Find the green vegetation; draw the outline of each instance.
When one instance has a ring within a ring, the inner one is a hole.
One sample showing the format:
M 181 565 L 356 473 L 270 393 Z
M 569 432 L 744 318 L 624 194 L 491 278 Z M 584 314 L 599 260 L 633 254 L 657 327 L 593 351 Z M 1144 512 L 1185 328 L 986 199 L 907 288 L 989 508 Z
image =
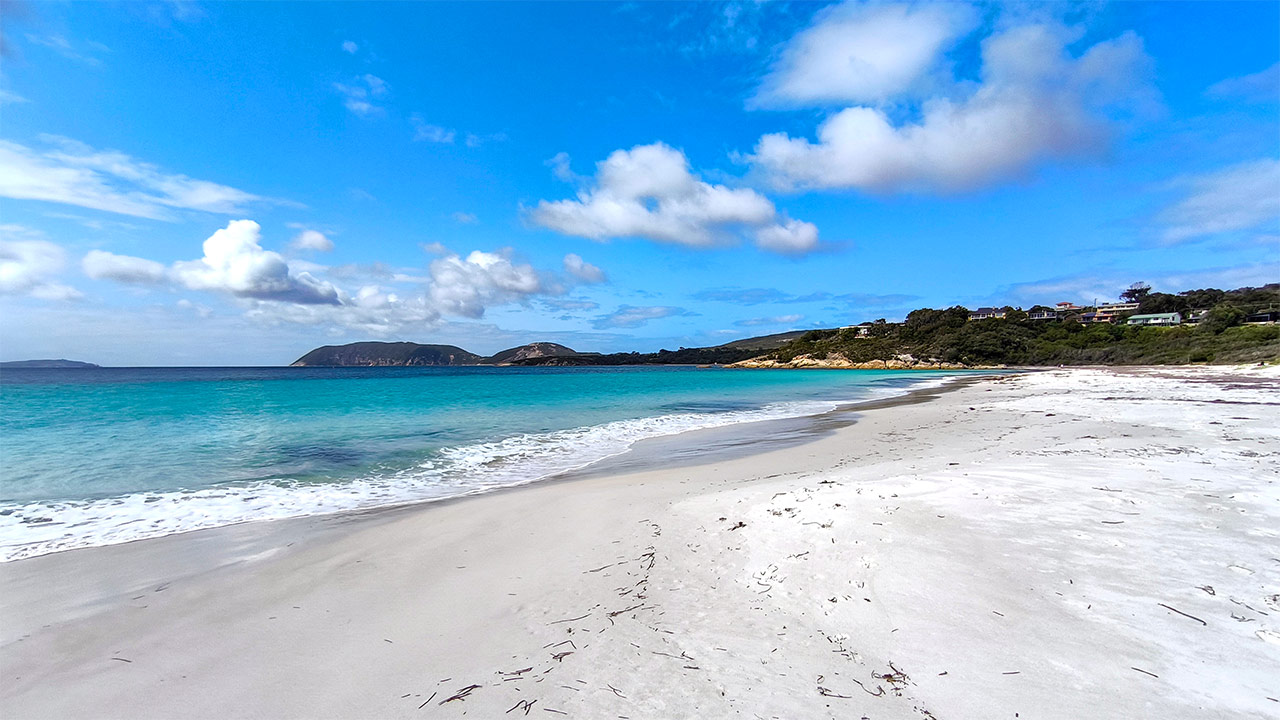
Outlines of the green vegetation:
M 1189 312 L 1197 309 L 1210 308 L 1200 324 L 1169 327 L 1132 326 L 1121 324 L 1081 324 L 1077 315 L 1058 320 L 1029 320 L 1027 313 L 1010 308 L 1005 318 L 969 321 L 969 310 L 963 307 L 915 310 L 901 324 L 878 322 L 866 326 L 866 337 L 856 328 L 812 331 L 765 357 L 785 362 L 803 354 L 822 359 L 837 352 L 855 363 L 910 355 L 918 359 L 977 365 L 1081 365 L 1170 364 L 1203 362 L 1234 363 L 1280 360 L 1280 325 L 1241 325 L 1247 313 L 1280 303 L 1280 284 L 1229 291 L 1196 290 L 1174 295 L 1153 292 L 1137 283 L 1124 294 L 1141 302 L 1138 313 Z

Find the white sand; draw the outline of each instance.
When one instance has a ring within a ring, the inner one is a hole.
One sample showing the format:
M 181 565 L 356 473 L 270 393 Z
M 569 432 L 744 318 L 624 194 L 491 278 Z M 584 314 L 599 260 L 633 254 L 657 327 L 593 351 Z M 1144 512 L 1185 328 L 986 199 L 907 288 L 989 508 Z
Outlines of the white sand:
M 1131 371 L 1073 370 L 1024 375 L 963 387 L 928 403 L 870 410 L 856 424 L 801 446 L 710 465 L 549 484 L 431 507 L 301 522 L 264 523 L 42 557 L 0 565 L 0 717 L 495 717 L 674 718 L 1280 718 L 1280 376 L 1273 370 L 1199 368 Z

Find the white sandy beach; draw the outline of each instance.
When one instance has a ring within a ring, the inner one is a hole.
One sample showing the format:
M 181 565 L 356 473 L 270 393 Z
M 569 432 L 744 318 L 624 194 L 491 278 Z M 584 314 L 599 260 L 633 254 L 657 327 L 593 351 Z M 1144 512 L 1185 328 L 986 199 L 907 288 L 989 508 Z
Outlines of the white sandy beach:
M 309 520 L 251 524 L 0 564 L 0 716 L 7 718 L 383 718 L 567 716 L 583 718 L 1280 718 L 1280 375 L 1275 367 L 1049 371 L 984 380 L 939 394 L 929 402 L 869 409 L 854 423 L 801 445 L 711 464 L 550 483 L 435 505 Z

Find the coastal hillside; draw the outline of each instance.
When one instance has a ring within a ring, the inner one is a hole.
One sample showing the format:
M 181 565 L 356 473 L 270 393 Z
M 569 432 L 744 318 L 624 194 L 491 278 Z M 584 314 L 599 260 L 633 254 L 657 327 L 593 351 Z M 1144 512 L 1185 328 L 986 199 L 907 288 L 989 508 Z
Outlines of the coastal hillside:
M 549 342 L 536 342 L 501 351 L 485 359 L 483 364 L 517 364 L 527 360 L 554 357 L 576 356 L 580 354 L 566 346 Z
M 1195 290 L 1177 294 L 1143 293 L 1128 308 L 1107 321 L 1090 320 L 1096 313 L 1083 308 L 1057 313 L 1040 305 L 1028 311 L 1012 308 L 986 308 L 975 312 L 962 307 L 915 310 L 901 323 L 878 321 L 845 328 L 809 331 L 786 345 L 740 364 L 745 367 L 926 367 L 932 364 L 1057 366 L 1062 365 L 1141 365 L 1274 362 L 1280 359 L 1280 327 L 1268 307 L 1280 306 L 1280 284 L 1233 290 Z M 1150 318 L 1162 313 L 1177 315 L 1179 323 L 1168 326 L 1128 324 L 1128 318 Z
M 385 366 L 454 366 L 479 364 L 483 357 L 451 345 L 426 345 L 409 342 L 358 342 L 336 346 L 324 346 L 310 351 L 294 362 L 291 366 L 302 367 Z

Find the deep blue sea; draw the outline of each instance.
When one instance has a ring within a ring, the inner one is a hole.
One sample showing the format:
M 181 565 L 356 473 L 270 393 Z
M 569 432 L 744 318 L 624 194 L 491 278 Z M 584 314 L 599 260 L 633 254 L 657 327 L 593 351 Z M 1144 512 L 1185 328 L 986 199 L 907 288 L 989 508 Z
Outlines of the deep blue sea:
M 939 382 L 948 374 L 862 371 L 749 371 L 684 367 L 560 368 L 132 368 L 0 370 L 0 561 L 71 548 L 107 544 L 247 521 L 303 516 L 457 496 L 544 479 L 624 452 L 638 441 L 696 429 L 821 413 L 844 403 L 901 393 L 910 387 Z

